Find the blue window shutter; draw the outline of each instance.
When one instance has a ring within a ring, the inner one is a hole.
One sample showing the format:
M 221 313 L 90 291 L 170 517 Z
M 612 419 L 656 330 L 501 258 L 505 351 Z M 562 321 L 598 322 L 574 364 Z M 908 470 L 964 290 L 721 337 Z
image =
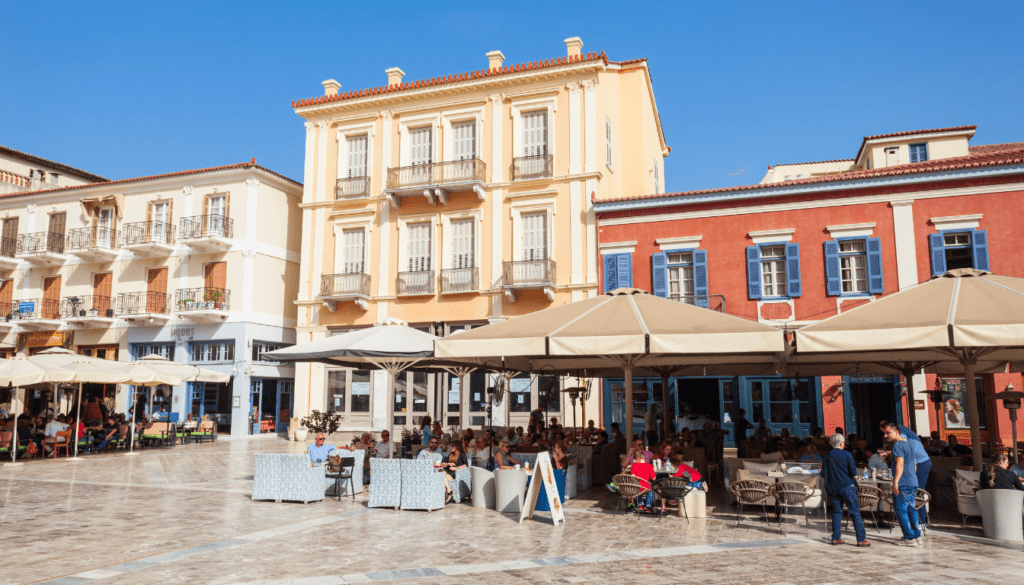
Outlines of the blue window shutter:
M 705 308 L 709 307 L 708 291 L 707 256 L 707 250 L 693 250 L 694 272 L 694 292 L 696 297 L 695 304 Z
M 978 270 L 989 271 L 990 267 L 987 240 L 987 234 L 985 230 L 974 230 L 972 236 L 973 258 L 974 268 Z
M 873 294 L 881 294 L 885 292 L 880 239 L 881 238 L 867 238 L 866 242 L 867 254 L 868 282 L 869 292 Z
M 617 288 L 618 279 L 617 272 L 617 255 L 613 254 L 607 254 L 603 256 L 604 282 L 604 292 L 607 293 Z
M 758 246 L 751 246 L 746 248 L 747 273 L 748 279 L 748 295 L 750 299 L 762 299 L 761 281 L 760 252 Z
M 632 288 L 632 254 L 627 253 L 617 254 L 617 279 L 619 288 Z
M 800 270 L 799 243 L 790 243 L 786 245 L 786 265 L 789 297 L 800 297 L 802 293 Z
M 842 294 L 840 263 L 839 252 L 839 244 L 835 241 L 824 241 L 824 248 L 825 266 L 827 295 L 834 296 L 838 296 Z
M 938 276 L 944 274 L 946 270 L 945 252 L 943 234 L 941 233 L 929 234 L 929 242 L 932 267 L 932 276 Z
M 668 279 L 667 272 L 667 254 L 663 252 L 652 254 L 651 258 L 652 270 L 652 292 L 655 296 L 667 298 Z

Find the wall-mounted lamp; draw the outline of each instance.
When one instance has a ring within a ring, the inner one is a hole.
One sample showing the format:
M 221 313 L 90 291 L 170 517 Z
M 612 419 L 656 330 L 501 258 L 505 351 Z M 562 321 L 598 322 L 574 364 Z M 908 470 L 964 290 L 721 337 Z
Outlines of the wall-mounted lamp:
M 836 392 L 840 397 L 844 395 L 845 387 L 845 383 L 841 377 L 838 382 L 834 385 Z

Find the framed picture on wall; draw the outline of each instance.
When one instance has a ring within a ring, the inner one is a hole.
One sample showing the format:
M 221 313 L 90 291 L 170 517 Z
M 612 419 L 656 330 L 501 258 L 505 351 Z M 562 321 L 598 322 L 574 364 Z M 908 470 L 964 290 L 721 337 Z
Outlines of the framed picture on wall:
M 965 378 L 943 378 L 943 385 L 945 392 L 945 396 L 943 404 L 943 426 L 948 430 L 970 429 L 970 420 L 966 395 L 967 390 Z M 986 429 L 985 403 L 983 389 L 983 380 L 979 377 L 975 382 L 979 412 L 979 429 Z

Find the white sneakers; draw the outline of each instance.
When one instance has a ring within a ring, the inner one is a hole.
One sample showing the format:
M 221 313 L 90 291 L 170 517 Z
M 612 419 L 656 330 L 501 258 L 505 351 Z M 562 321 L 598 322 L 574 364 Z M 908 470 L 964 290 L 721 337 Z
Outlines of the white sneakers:
M 902 538 L 899 540 L 893 543 L 899 546 L 912 547 L 922 546 L 918 539 L 910 539 Z

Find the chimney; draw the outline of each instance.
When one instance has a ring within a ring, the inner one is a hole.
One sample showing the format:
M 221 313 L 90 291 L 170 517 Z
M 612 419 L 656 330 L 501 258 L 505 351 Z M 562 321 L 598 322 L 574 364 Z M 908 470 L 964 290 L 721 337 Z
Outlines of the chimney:
M 388 76 L 388 86 L 400 85 L 405 74 L 401 69 L 397 67 L 392 67 L 394 68 L 387 69 L 386 72 Z
M 567 47 L 567 55 L 570 57 L 577 56 L 581 54 L 583 46 L 583 43 L 579 37 L 573 37 L 563 40 Z
M 332 96 L 337 95 L 341 87 L 340 83 L 333 79 L 329 79 L 322 82 L 324 89 L 324 96 Z
M 487 53 L 486 55 L 489 61 L 489 65 L 488 69 L 491 70 L 499 69 L 502 67 L 505 57 L 500 50 L 496 50 Z

